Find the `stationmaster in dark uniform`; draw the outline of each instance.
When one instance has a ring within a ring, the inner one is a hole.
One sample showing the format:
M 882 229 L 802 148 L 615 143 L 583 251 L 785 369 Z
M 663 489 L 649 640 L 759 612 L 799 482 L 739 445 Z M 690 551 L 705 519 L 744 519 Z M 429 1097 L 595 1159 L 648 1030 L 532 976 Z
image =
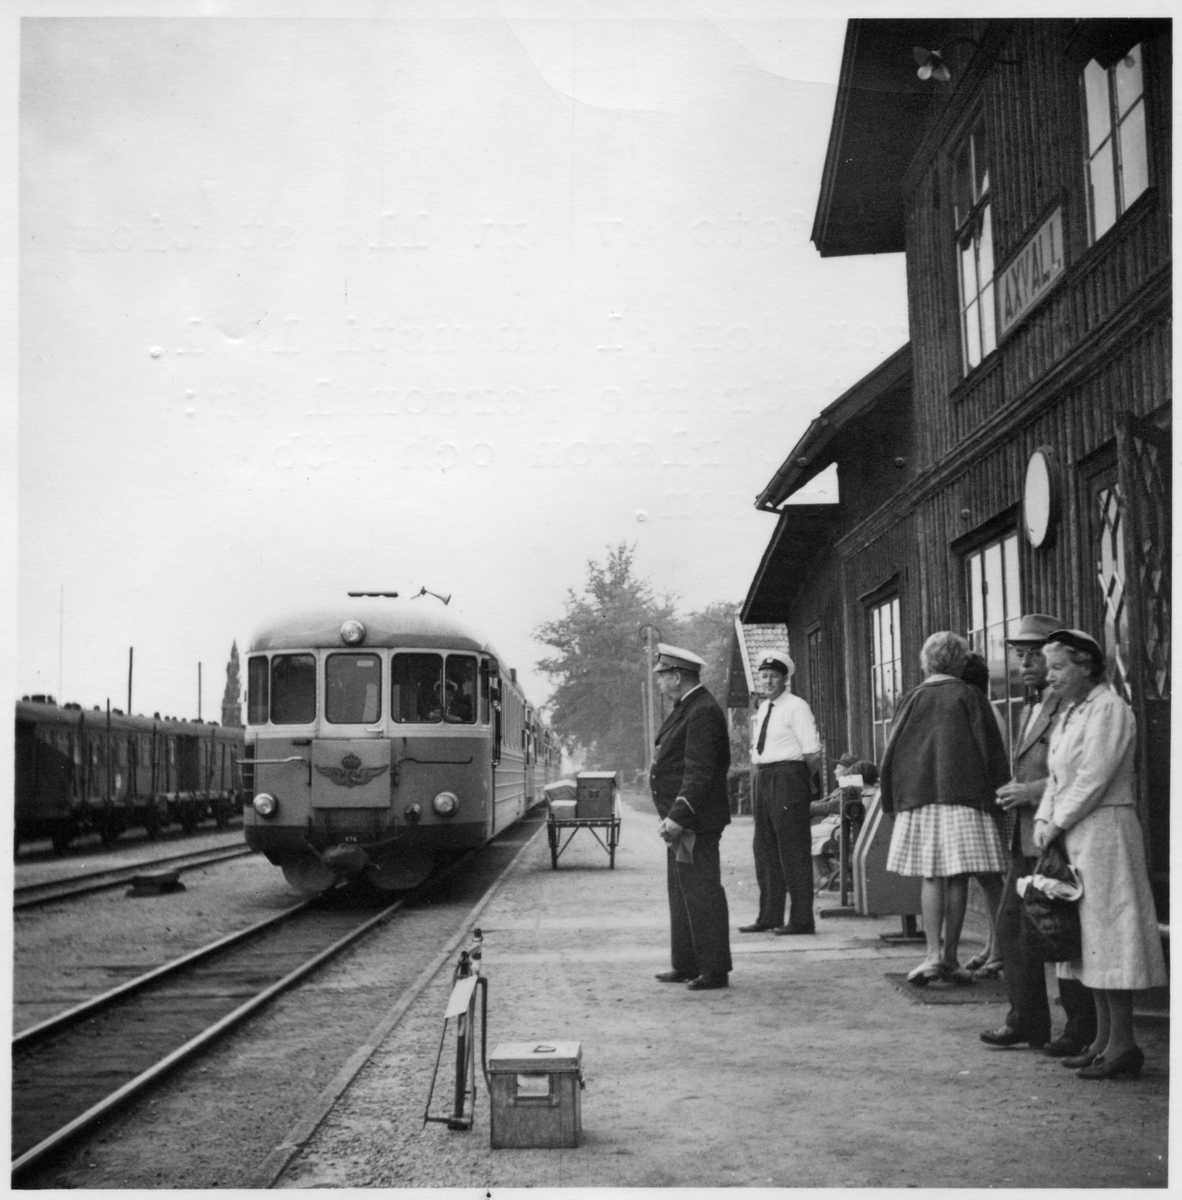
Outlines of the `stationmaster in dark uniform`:
M 774 651 L 765 654 L 758 666 L 759 679 L 766 698 L 758 709 L 753 729 L 752 761 L 756 769 L 753 793 L 754 837 L 753 848 L 760 899 L 759 913 L 754 923 L 739 928 L 745 933 L 773 930 L 777 934 L 811 934 L 815 932 L 810 812 L 812 777 L 820 766 L 820 744 L 814 717 L 806 701 L 788 691 L 788 682 L 796 668 L 789 655 Z M 788 922 L 784 923 L 785 900 L 790 902 Z
M 699 683 L 704 660 L 690 652 L 661 642 L 654 672 L 661 693 L 675 705 L 658 732 L 650 780 L 655 805 L 661 821 L 658 831 L 667 844 L 667 883 L 671 925 L 672 969 L 656 976 L 661 982 L 686 982 L 692 991 L 727 987 L 731 965 L 728 905 L 721 881 L 720 842 L 723 829 L 731 821 L 726 777 L 730 761 L 729 738 L 725 717 L 713 696 Z

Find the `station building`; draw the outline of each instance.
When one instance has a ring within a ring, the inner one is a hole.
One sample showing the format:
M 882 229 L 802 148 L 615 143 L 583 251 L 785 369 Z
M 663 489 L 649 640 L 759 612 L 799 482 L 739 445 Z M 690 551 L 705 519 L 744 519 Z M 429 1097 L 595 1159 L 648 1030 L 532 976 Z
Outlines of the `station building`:
M 1107 649 L 1111 678 L 1137 713 L 1140 798 L 1160 919 L 1168 922 L 1171 521 L 1171 24 L 1145 20 L 867 20 L 850 21 L 812 238 L 822 256 L 906 253 L 910 342 L 817 415 L 757 498 L 757 508 L 777 515 L 776 526 L 739 615 L 743 625 L 785 624 L 797 670 L 795 690 L 810 701 L 824 736 L 828 766 L 844 750 L 880 760 L 899 696 L 920 681 L 919 650 L 927 635 L 942 628 L 962 631 L 990 663 L 992 699 L 1012 733 L 1020 718 L 1022 683 L 1008 665 L 1003 639 L 1024 612 L 1050 613 L 1095 635 Z M 799 503 L 805 485 L 836 469 L 837 503 Z

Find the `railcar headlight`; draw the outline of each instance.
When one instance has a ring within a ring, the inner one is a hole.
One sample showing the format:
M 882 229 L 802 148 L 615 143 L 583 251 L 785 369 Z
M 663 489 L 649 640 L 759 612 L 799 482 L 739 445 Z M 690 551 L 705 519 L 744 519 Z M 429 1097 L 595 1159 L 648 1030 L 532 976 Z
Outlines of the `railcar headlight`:
M 359 645 L 364 641 L 367 632 L 366 627 L 360 620 L 350 619 L 341 624 L 340 635 L 343 642 L 348 645 Z
M 269 818 L 275 816 L 278 811 L 279 805 L 277 798 L 266 792 L 255 795 L 252 804 L 255 811 L 260 817 Z
M 433 809 L 439 816 L 446 817 L 452 816 L 459 809 L 459 799 L 453 792 L 445 791 L 435 796 L 432 802 Z

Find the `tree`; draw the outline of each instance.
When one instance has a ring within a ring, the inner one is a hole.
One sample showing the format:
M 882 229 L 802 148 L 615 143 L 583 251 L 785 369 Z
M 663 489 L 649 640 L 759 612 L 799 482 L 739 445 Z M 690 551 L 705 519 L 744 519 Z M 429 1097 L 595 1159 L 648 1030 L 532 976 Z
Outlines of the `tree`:
M 568 589 L 565 617 L 539 625 L 534 636 L 558 652 L 537 665 L 558 682 L 547 706 L 550 723 L 568 753 L 581 746 L 590 764 L 623 772 L 643 767 L 645 756 L 642 685 L 647 669 L 646 651 L 637 631 L 645 622 L 658 626 L 664 634 L 678 627 L 671 598 L 656 599 L 648 582 L 635 577 L 633 570 L 634 547 L 622 542 L 609 550 L 605 563 L 589 560 L 583 595 Z

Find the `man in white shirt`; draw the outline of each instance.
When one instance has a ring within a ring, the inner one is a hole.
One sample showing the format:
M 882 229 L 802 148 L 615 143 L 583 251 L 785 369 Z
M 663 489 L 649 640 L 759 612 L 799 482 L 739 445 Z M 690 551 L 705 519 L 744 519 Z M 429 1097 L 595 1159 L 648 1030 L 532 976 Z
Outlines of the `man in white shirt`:
M 810 816 L 811 780 L 820 767 L 820 744 L 814 717 L 806 701 L 788 691 L 788 681 L 796 668 L 787 653 L 767 652 L 757 667 L 760 686 L 766 697 L 757 712 L 753 727 L 752 760 L 756 767 L 753 800 L 754 830 L 753 848 L 760 896 L 759 914 L 753 923 L 739 928 L 742 933 L 772 930 L 778 935 L 815 934 Z M 790 903 L 788 922 L 784 921 L 786 900 Z

